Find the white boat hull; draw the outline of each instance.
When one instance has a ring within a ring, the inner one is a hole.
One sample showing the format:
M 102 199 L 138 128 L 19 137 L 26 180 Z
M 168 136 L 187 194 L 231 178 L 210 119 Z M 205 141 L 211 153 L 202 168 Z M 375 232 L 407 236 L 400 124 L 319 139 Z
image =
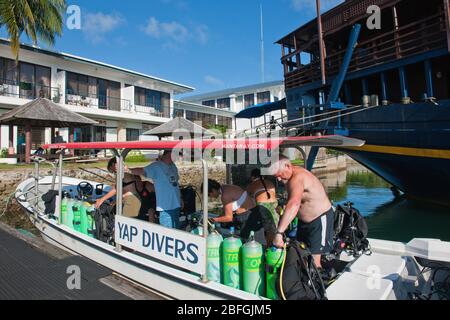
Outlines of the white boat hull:
M 59 225 L 53 220 L 42 214 L 36 214 L 32 205 L 23 199 L 19 203 L 39 230 L 46 241 L 69 252 L 83 256 L 153 290 L 161 293 L 165 296 L 173 299 L 194 300 L 225 299 L 266 299 L 261 297 L 214 282 L 202 282 L 198 276 L 146 257 L 125 251 L 117 251 L 115 247 L 77 232 L 63 225 Z M 373 239 L 370 242 L 374 253 L 372 257 L 363 256 L 354 261 L 347 269 L 327 290 L 329 300 L 383 300 L 408 299 L 408 292 L 417 291 L 426 292 L 431 286 L 428 275 L 420 273 L 420 267 L 404 243 Z M 17 187 L 16 196 L 20 200 L 21 194 L 24 190 L 28 190 L 33 186 L 34 180 L 29 178 Z M 450 261 L 450 244 L 446 243 L 441 254 L 445 261 Z M 76 179 L 63 177 L 63 183 L 75 185 L 81 181 Z M 39 182 L 43 185 L 50 183 L 52 177 L 46 177 Z M 355 259 L 348 257 L 349 262 Z

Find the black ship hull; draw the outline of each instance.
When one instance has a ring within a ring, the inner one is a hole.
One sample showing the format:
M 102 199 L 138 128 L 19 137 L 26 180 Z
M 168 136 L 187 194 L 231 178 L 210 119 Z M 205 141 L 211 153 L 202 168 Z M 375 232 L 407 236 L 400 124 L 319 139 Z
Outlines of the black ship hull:
M 409 196 L 448 205 L 450 204 L 450 191 L 449 187 L 450 177 L 450 100 L 445 100 L 436 105 L 429 103 L 416 103 L 404 105 L 400 104 L 378 107 L 344 117 L 342 121 L 342 126 L 350 131 L 348 136 L 365 140 L 366 144 L 362 147 L 340 149 L 345 153 L 377 174 Z

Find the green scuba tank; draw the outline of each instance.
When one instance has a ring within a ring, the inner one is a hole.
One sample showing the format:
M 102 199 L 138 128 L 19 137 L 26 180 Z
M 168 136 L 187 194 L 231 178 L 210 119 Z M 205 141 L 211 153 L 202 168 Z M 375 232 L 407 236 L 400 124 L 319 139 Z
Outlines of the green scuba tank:
M 223 271 L 223 283 L 228 286 L 238 289 L 240 289 L 240 264 L 239 266 L 240 258 L 240 249 L 242 246 L 242 241 L 238 238 L 234 236 L 234 227 L 231 227 L 231 237 L 227 238 L 223 241 L 222 253 Z
M 73 204 L 72 211 L 73 209 L 73 229 L 79 232 L 81 231 L 81 208 L 82 204 L 81 201 L 77 200 L 75 200 Z
M 220 250 L 223 238 L 218 232 L 213 229 L 207 238 L 207 275 L 209 280 L 214 281 L 220 283 L 221 277 Z
M 61 202 L 60 220 L 61 225 L 62 224 L 66 224 L 67 216 L 67 207 L 68 199 L 65 197 L 64 197 Z
M 91 206 L 87 208 L 87 235 L 90 237 L 94 238 L 95 227 L 95 223 L 94 216 L 96 208 L 93 206 Z
M 86 235 L 88 234 L 88 221 L 87 210 L 90 206 L 90 204 L 86 202 L 81 202 L 80 209 L 80 232 Z
M 254 231 L 251 231 L 250 237 L 248 242 L 246 242 L 242 249 L 243 282 L 243 290 L 247 292 L 262 296 L 264 295 L 265 283 L 264 277 L 263 252 L 263 248 L 261 244 L 255 241 L 254 236 Z
M 67 204 L 67 213 L 64 221 L 64 225 L 65 225 L 68 227 L 73 229 L 74 228 L 73 223 L 74 216 L 73 214 L 73 210 L 74 200 L 72 199 L 68 199 Z
M 266 297 L 273 300 L 279 299 L 278 292 L 277 294 L 276 284 L 278 276 L 278 272 L 282 265 L 284 256 L 284 250 L 275 247 L 271 247 L 266 250 L 266 282 L 267 292 Z
M 199 226 L 192 230 L 191 233 L 196 235 L 203 236 L 203 226 L 199 225 Z

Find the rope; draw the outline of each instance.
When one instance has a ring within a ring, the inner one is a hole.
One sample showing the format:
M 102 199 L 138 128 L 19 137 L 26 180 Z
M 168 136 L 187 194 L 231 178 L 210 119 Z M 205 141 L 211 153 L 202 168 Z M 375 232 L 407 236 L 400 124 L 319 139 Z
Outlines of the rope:
M 341 110 L 335 110 L 309 116 L 286 121 L 282 124 L 284 125 L 288 123 L 296 122 L 300 120 L 303 120 L 322 116 L 337 113 L 339 113 L 351 110 L 358 108 L 363 108 L 359 111 L 367 110 L 374 107 L 378 106 L 364 107 L 361 105 L 354 105 L 356 106 L 351 106 L 345 109 Z M 265 127 L 273 125 L 273 124 L 268 123 L 270 124 L 263 124 L 259 125 L 252 129 L 250 130 L 256 130 L 259 128 Z M 248 129 L 238 131 L 234 134 L 237 135 L 243 133 L 245 134 Z M 274 120 L 276 121 L 281 120 L 285 117 L 281 117 L 276 119 Z M 344 116 L 340 114 L 336 117 Z M 346 115 L 347 113 L 343 114 Z
M 15 195 L 16 191 L 15 191 L 5 199 L 4 198 L 4 202 L 6 202 L 5 208 L 4 209 L 0 215 L 0 219 L 4 216 L 6 212 L 9 205 L 9 203 L 12 197 Z
M 365 107 L 362 109 L 357 110 L 334 116 L 322 119 L 311 121 L 307 123 L 300 124 L 296 124 L 286 127 L 282 130 L 278 130 L 274 132 L 280 132 L 288 130 L 294 128 L 299 128 L 308 126 L 317 123 L 332 120 L 341 117 L 356 113 L 363 111 L 369 110 L 373 108 L 380 107 L 378 106 L 372 106 L 370 107 Z M 298 122 L 302 118 L 297 118 L 299 119 L 295 119 L 287 121 L 286 123 Z M 247 137 L 253 137 L 258 135 L 256 134 L 252 134 L 254 135 L 250 135 Z

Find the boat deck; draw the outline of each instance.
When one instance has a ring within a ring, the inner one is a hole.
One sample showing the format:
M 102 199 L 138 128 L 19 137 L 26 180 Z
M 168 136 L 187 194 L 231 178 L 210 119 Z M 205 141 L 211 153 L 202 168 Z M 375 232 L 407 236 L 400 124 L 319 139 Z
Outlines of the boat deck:
M 59 249 L 54 248 L 38 238 L 22 235 L 17 231 L 6 226 L 0 224 L 0 300 L 122 300 L 139 299 L 154 300 L 162 298 L 134 287 L 116 275 L 110 270 L 80 256 L 71 255 Z M 81 272 L 81 289 L 70 290 L 67 286 L 68 279 L 73 273 L 67 273 L 67 268 L 74 265 L 79 267 Z M 29 242 L 26 238 L 30 238 Z

